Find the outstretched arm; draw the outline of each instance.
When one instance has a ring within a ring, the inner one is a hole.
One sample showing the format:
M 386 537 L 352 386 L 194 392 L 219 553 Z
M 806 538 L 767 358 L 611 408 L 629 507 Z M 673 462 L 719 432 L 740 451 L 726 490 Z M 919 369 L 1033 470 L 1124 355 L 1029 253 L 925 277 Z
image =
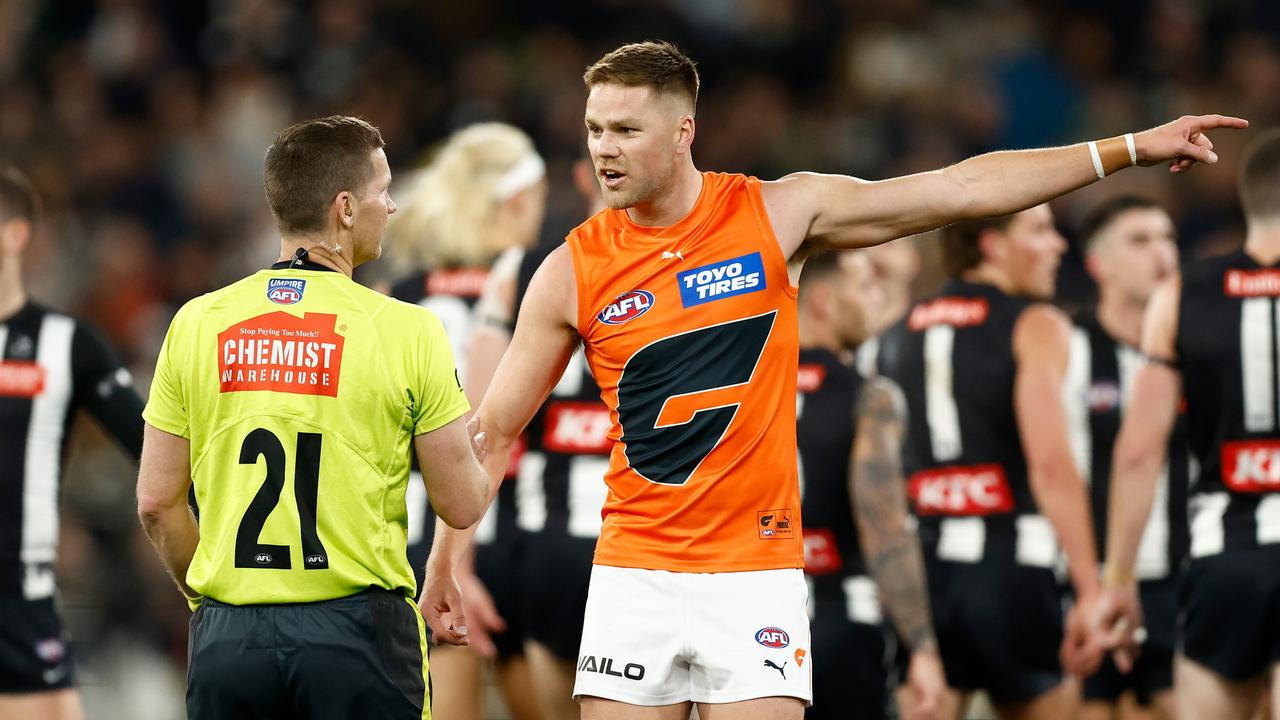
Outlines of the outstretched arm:
M 487 438 L 487 457 L 484 464 L 489 477 L 489 501 L 496 493 L 508 464 L 511 450 L 518 437 L 560 378 L 579 340 L 576 328 L 576 284 L 569 247 L 565 244 L 551 253 L 532 279 L 521 308 L 516 331 L 494 374 L 475 417 L 476 430 Z M 436 639 L 453 644 L 467 644 L 465 618 L 462 614 L 458 586 L 454 574 L 475 531 L 475 525 L 459 530 L 439 523 L 428 564 L 421 606 Z
M 1045 149 L 994 152 L 974 157 L 944 169 L 873 182 L 845 176 L 798 173 L 764 185 L 765 201 L 776 234 L 786 257 L 795 253 L 806 240 L 826 247 L 863 247 L 937 228 L 962 219 L 998 216 L 1020 211 L 1067 193 L 1132 164 L 1148 166 L 1169 161 L 1171 172 L 1183 172 L 1197 162 L 1213 164 L 1218 159 L 1205 132 L 1217 128 L 1244 128 L 1248 122 L 1238 118 L 1208 115 L 1190 116 L 1133 135 L 1132 156 L 1124 136 L 1096 142 L 1099 152 L 1097 165 L 1088 143 Z
M 1176 276 L 1157 289 L 1144 316 L 1143 351 L 1151 360 L 1137 372 L 1114 449 L 1109 504 L 1108 549 L 1103 579 L 1103 592 L 1096 622 L 1107 635 L 1105 643 L 1116 650 L 1115 657 L 1118 666 L 1126 671 L 1130 668 L 1138 644 L 1132 635 L 1142 624 L 1135 573 L 1136 556 L 1150 514 L 1160 471 L 1167 459 L 1168 441 L 1177 417 L 1177 409 L 1181 392 L 1181 375 L 1169 364 L 1175 359 L 1174 340 L 1176 336 L 1180 283 Z

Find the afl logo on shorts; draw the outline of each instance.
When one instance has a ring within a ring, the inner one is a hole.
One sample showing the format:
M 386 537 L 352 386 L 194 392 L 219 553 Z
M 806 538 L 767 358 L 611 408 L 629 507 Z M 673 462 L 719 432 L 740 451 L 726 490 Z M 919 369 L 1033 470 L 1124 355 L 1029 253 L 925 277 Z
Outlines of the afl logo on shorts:
M 770 648 L 777 649 L 786 648 L 789 644 L 789 635 L 783 630 L 776 627 L 766 627 L 757 631 L 755 638 L 757 642 L 763 646 Z
M 653 306 L 655 299 L 653 294 L 644 290 L 634 290 L 618 295 L 614 302 L 607 306 L 598 313 L 597 319 L 604 323 L 612 325 L 619 325 L 634 319 L 644 314 Z
M 302 299 L 305 288 L 306 281 L 299 279 L 272 278 L 268 280 L 267 295 L 268 299 L 277 304 L 291 305 L 297 303 Z

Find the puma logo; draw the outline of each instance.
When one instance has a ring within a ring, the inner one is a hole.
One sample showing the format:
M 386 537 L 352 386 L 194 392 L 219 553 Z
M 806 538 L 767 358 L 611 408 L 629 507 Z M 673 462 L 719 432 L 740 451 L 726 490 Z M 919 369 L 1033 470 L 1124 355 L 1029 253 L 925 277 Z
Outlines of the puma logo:
M 785 674 L 785 668 L 786 664 L 785 660 L 781 667 L 777 665 L 770 660 L 766 659 L 764 661 L 764 666 L 778 670 L 778 671 L 784 680 L 786 679 Z

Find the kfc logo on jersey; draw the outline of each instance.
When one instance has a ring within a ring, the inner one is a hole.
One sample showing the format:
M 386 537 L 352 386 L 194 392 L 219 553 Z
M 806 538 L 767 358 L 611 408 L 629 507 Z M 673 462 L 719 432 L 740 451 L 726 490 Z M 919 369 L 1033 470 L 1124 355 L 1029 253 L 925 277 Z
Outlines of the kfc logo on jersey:
M 805 573 L 813 576 L 833 574 L 839 571 L 842 566 L 842 560 L 835 536 L 830 528 L 811 528 L 805 527 L 802 532 Z
M 614 325 L 623 324 L 644 314 L 653 306 L 655 299 L 653 294 L 644 290 L 633 290 L 617 296 L 614 302 L 607 306 L 598 313 L 597 319 L 607 324 Z
M 1002 467 L 996 463 L 991 465 L 945 467 L 913 474 L 909 481 L 908 491 L 918 516 L 942 515 L 955 516 L 987 515 L 1011 511 L 1014 506 L 1012 494 Z
M 787 632 L 777 627 L 766 627 L 757 631 L 755 638 L 756 642 L 768 648 L 777 649 L 786 648 L 789 644 L 789 636 Z
M 607 435 L 612 423 L 608 408 L 601 403 L 553 401 L 547 405 L 543 444 L 548 451 L 570 454 L 588 453 L 607 454 L 612 450 L 612 442 Z
M 423 284 L 427 295 L 446 295 L 455 297 L 476 298 L 481 296 L 489 274 L 487 270 L 471 269 L 457 269 L 455 270 L 444 270 L 428 274 Z
M 683 307 L 687 308 L 720 299 L 764 290 L 766 285 L 763 265 L 760 252 L 707 265 L 677 274 L 677 282 L 681 295 Z
M 45 369 L 34 362 L 24 361 L 0 361 L 0 397 L 34 398 L 44 390 Z
M 989 311 L 989 305 L 986 299 L 976 298 L 944 297 L 913 307 L 908 320 L 908 326 L 911 331 L 920 331 L 936 325 L 949 325 L 955 327 L 967 327 L 979 325 L 986 321 Z
M 267 298 L 277 304 L 290 305 L 298 303 L 302 299 L 305 289 L 306 281 L 301 279 L 270 278 L 267 285 Z
M 815 363 L 813 364 L 806 364 L 798 366 L 797 385 L 797 390 L 801 393 L 810 394 L 815 392 L 820 389 L 825 379 L 826 369 L 823 365 Z
M 1280 270 L 1274 269 L 1244 270 L 1233 269 L 1227 271 L 1224 276 L 1224 294 L 1230 297 L 1257 297 L 1264 296 L 1273 297 L 1280 296 Z
M 1266 493 L 1280 491 L 1280 441 L 1270 440 L 1268 441 L 1247 441 L 1223 443 L 1221 447 L 1221 461 L 1223 480 L 1230 490 L 1238 492 Z
M 335 332 L 337 316 L 333 314 L 307 313 L 302 319 L 281 310 L 249 319 L 228 328 L 218 334 L 220 392 L 254 391 L 259 390 L 336 397 L 337 393 L 345 338 Z

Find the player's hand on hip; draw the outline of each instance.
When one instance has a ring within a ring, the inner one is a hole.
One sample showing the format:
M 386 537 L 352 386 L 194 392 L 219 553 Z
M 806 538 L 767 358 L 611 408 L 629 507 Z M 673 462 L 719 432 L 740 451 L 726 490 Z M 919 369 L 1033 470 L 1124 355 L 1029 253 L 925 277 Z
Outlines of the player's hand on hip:
M 1147 166 L 1168 162 L 1170 171 L 1176 173 L 1188 170 L 1196 163 L 1212 164 L 1217 162 L 1218 157 L 1206 132 L 1215 129 L 1242 129 L 1248 127 L 1248 122 L 1243 119 L 1229 116 L 1213 115 L 1192 116 L 1188 115 L 1160 126 L 1135 134 L 1134 141 L 1137 164 Z
M 453 575 L 434 575 L 429 572 L 424 581 L 424 589 L 419 601 L 420 608 L 424 618 L 432 632 L 432 639 L 435 644 L 470 645 L 466 615 L 463 608 L 462 595 L 459 584 Z
M 460 573 L 457 577 L 462 592 L 464 613 L 468 621 L 469 644 L 473 650 L 486 657 L 495 657 L 498 652 L 492 636 L 507 629 L 505 621 L 498 611 L 492 596 L 483 583 L 473 572 Z
M 1093 631 L 1105 649 L 1110 650 L 1118 668 L 1123 672 L 1130 672 L 1144 639 L 1143 616 L 1136 583 L 1127 582 L 1120 584 L 1109 584 L 1104 586 L 1091 621 Z
M 466 423 L 467 433 L 471 440 L 471 447 L 474 455 L 479 463 L 483 464 L 487 456 L 487 437 L 486 433 L 479 431 L 479 417 L 473 417 Z
M 918 649 L 912 652 L 907 673 L 907 688 L 912 697 L 911 709 L 905 716 L 906 720 L 933 720 L 942 718 L 948 689 L 944 671 L 936 647 Z
M 1082 678 L 1093 674 L 1101 663 L 1105 650 L 1100 637 L 1091 629 L 1090 618 L 1094 615 L 1097 601 L 1096 597 L 1079 598 L 1068 613 L 1066 620 L 1063 639 L 1060 649 L 1060 661 L 1065 672 Z

